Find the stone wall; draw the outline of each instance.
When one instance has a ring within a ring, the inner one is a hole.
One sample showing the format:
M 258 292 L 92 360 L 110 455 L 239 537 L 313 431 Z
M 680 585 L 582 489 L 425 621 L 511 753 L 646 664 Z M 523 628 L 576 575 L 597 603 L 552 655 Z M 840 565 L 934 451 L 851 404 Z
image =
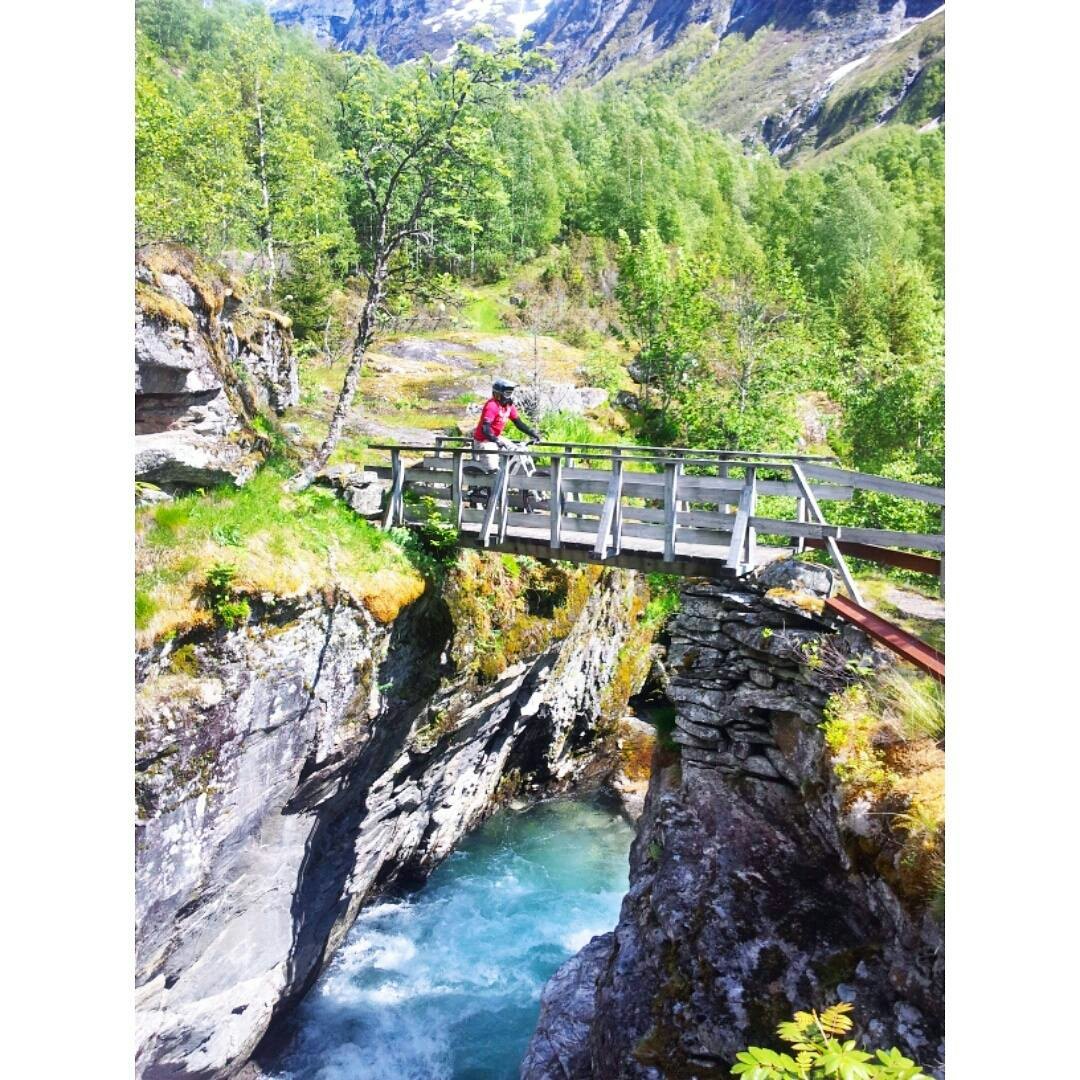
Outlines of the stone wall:
M 826 697 L 846 679 L 845 658 L 872 665 L 882 660 L 859 633 L 828 623 L 815 612 L 830 587 L 827 570 L 771 568 L 763 584 L 689 585 L 670 631 L 667 695 L 675 707 L 680 762 L 655 770 L 631 855 L 631 885 L 617 926 L 563 966 L 545 990 L 539 1024 L 522 1069 L 524 1080 L 587 1078 L 727 1077 L 736 1053 L 750 1043 L 775 1046 L 775 1025 L 799 1009 L 822 1007 L 840 998 L 854 1001 L 857 1033 L 873 1046 L 896 1045 L 931 1069 L 943 1058 L 944 953 L 941 927 L 930 914 L 906 911 L 882 879 L 856 871 L 845 849 L 836 793 L 818 726 Z

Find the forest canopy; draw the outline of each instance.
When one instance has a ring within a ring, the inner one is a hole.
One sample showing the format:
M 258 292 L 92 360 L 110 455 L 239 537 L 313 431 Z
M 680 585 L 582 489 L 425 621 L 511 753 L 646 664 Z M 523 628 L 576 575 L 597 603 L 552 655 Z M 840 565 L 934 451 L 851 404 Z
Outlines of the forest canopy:
M 485 167 L 454 193 L 452 208 L 433 198 L 404 252 L 416 275 L 461 282 L 496 282 L 539 259 L 581 291 L 581 271 L 568 256 L 588 237 L 617 276 L 615 333 L 634 351 L 643 407 L 635 421 L 647 441 L 782 450 L 798 445 L 798 396 L 815 392 L 835 405 L 841 418 L 828 432 L 833 451 L 857 467 L 905 479 L 944 482 L 944 133 L 896 125 L 869 132 L 807 165 L 790 169 L 684 117 L 669 97 L 626 83 L 552 93 L 540 82 L 516 79 L 483 122 Z M 277 28 L 259 5 L 233 0 L 139 0 L 136 9 L 136 240 L 169 239 L 241 264 L 252 280 L 293 317 L 299 339 L 319 334 L 331 296 L 363 270 L 373 245 L 358 169 L 358 102 L 376 100 L 416 75 L 416 64 L 391 69 L 372 56 L 326 51 L 300 32 Z

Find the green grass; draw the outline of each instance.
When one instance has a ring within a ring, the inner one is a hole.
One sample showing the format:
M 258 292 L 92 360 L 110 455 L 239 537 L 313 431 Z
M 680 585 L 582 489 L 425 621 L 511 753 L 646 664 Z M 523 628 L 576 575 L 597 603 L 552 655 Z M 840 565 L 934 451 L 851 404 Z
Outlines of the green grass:
M 462 314 L 472 328 L 485 333 L 500 333 L 507 329 L 501 314 L 499 304 L 493 296 L 483 294 L 462 307 Z
M 945 621 L 920 618 L 906 613 L 887 600 L 886 595 L 890 586 L 905 588 L 909 591 L 933 598 L 939 597 L 939 583 L 927 575 L 914 575 L 908 571 L 903 578 L 878 570 L 870 574 L 857 574 L 857 581 L 865 601 L 878 613 L 943 653 L 945 646 Z M 927 583 L 921 587 L 912 585 L 910 581 L 917 577 Z M 859 561 L 856 565 L 866 565 Z
M 424 585 L 411 555 L 379 529 L 358 516 L 329 490 L 316 486 L 294 496 L 281 490 L 290 468 L 277 464 L 265 466 L 243 489 L 226 486 L 137 512 L 136 622 L 144 643 L 178 627 L 209 624 L 202 595 L 208 575 L 215 565 L 234 568 L 236 592 L 247 595 L 292 596 L 336 586 L 366 604 L 379 616 L 389 617 L 421 592 Z

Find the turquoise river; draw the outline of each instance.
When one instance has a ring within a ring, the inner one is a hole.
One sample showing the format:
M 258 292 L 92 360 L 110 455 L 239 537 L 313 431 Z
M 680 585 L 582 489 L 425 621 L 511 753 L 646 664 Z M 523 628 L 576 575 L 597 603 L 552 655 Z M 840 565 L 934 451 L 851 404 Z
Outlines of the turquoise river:
M 589 800 L 556 800 L 523 811 L 501 810 L 461 843 L 418 892 L 384 901 L 362 912 L 336 956 L 299 1008 L 297 1036 L 275 1076 L 279 1080 L 513 1080 L 537 1020 L 542 986 L 559 965 L 596 935 L 614 927 L 628 882 L 628 854 L 633 828 L 617 813 Z

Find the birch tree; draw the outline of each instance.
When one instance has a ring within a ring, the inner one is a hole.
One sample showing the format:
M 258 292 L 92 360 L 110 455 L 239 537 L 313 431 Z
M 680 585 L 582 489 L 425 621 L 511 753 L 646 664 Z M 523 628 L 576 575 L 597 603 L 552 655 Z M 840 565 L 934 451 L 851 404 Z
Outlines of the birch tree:
M 366 286 L 344 382 L 325 438 L 314 458 L 285 485 L 292 491 L 304 490 L 325 466 L 341 437 L 369 348 L 376 335 L 390 292 L 407 292 L 418 287 L 422 269 L 414 255 L 423 248 L 433 249 L 440 230 L 466 226 L 467 218 L 461 197 L 474 173 L 498 166 L 488 118 L 510 91 L 513 78 L 524 69 L 546 63 L 537 53 L 524 53 L 519 42 L 493 43 L 489 32 L 481 31 L 473 41 L 459 44 L 450 60 L 438 65 L 429 56 L 403 72 L 389 72 L 371 56 L 358 57 L 341 97 L 340 137 L 344 148 L 345 168 Z

